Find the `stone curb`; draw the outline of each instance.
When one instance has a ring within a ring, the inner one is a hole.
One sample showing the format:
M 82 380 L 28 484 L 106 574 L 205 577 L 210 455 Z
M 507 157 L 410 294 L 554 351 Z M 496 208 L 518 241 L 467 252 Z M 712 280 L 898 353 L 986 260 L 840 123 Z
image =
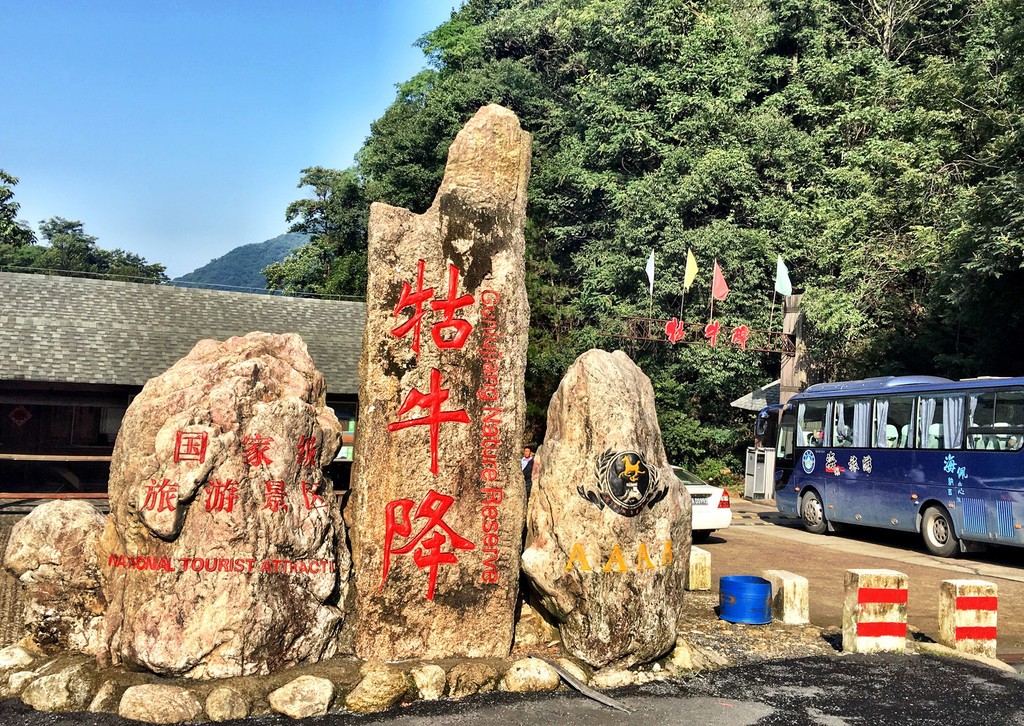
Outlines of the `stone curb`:
M 965 653 L 937 643 L 922 641 L 914 641 L 912 645 L 908 645 L 908 651 L 917 653 L 958 658 L 975 662 L 1016 675 L 1020 675 L 1014 667 L 999 659 Z

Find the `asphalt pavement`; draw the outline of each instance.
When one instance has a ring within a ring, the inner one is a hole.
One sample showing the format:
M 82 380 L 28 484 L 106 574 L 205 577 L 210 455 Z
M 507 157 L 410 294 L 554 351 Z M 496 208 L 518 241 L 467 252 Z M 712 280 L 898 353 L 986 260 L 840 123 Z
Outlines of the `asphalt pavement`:
M 392 723 L 404 726 L 437 726 L 469 724 L 601 726 L 680 724 L 707 726 L 841 726 L 889 724 L 952 726 L 984 724 L 1003 726 L 1024 726 L 1024 678 L 960 659 L 918 655 L 876 654 L 775 661 L 699 674 L 680 682 L 661 682 L 609 691 L 630 713 L 618 712 L 572 692 L 532 694 L 492 693 L 469 697 L 461 701 L 422 702 L 370 716 L 335 714 L 295 721 L 279 715 L 258 717 L 229 723 L 252 726 L 315 725 Z M 110 714 L 48 714 L 32 711 L 15 698 L 0 702 L 0 723 L 30 726 L 117 726 L 137 723 Z
M 998 656 L 1020 668 L 1024 661 L 1024 550 L 1007 547 L 994 547 L 984 552 L 967 553 L 953 559 L 939 558 L 925 551 L 919 535 L 865 527 L 848 527 L 838 534 L 818 535 L 804 531 L 799 520 L 779 514 L 774 507 L 733 498 L 733 525 L 713 535 L 702 547 L 711 553 L 713 586 L 717 590 L 719 578 L 724 575 L 759 575 L 764 569 L 783 569 L 807 577 L 809 584 L 811 623 L 823 627 L 840 627 L 842 622 L 844 571 L 850 568 L 889 568 L 905 573 L 909 578 L 908 624 L 932 639 L 938 638 L 939 583 L 946 579 L 980 579 L 994 582 L 998 588 Z

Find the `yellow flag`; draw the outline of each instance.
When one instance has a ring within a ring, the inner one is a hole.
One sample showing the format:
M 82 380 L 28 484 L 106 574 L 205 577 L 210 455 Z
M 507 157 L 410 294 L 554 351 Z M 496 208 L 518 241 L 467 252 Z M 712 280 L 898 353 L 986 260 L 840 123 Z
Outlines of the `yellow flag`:
M 696 261 L 691 249 L 688 249 L 687 257 L 684 280 L 684 289 L 688 291 L 695 279 L 698 270 Z

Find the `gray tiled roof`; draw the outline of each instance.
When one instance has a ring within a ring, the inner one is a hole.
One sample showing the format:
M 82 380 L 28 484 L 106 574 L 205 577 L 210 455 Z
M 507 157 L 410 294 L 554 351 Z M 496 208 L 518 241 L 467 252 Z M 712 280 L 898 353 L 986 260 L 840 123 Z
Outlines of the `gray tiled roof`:
M 365 303 L 283 297 L 65 277 L 0 272 L 0 379 L 142 386 L 148 379 L 163 372 L 184 355 L 201 339 L 211 338 L 219 340 L 257 330 L 276 333 L 293 332 L 301 335 L 315 364 L 325 377 L 329 394 L 354 394 L 358 392 L 358 363 L 365 320 Z
M 730 406 L 746 410 L 759 411 L 769 405 L 778 405 L 780 398 L 780 379 L 776 380 L 759 388 L 732 402 Z

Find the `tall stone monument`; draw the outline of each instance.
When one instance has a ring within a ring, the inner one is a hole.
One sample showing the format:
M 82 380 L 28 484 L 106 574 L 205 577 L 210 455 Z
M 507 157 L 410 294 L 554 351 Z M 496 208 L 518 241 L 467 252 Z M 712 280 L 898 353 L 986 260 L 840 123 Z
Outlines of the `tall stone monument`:
M 691 500 L 668 464 L 656 413 L 651 382 L 624 352 L 592 350 L 582 354 L 567 371 L 549 406 L 546 438 L 535 460 L 523 569 L 544 606 L 558 622 L 563 643 L 572 654 L 595 667 L 613 665 L 625 667 L 657 659 L 673 648 L 687 580 L 691 532 Z
M 126 412 L 114 449 L 109 483 L 110 515 L 100 546 L 100 571 L 108 605 L 97 654 L 101 662 L 140 666 L 162 674 L 201 678 L 262 674 L 291 665 L 316 661 L 336 653 L 350 566 L 343 525 L 331 482 L 321 468 L 334 459 L 341 442 L 341 427 L 332 410 L 325 405 L 325 384 L 297 334 L 252 333 L 222 342 L 204 340 L 165 373 L 150 380 Z
M 371 207 L 369 226 L 367 316 L 360 367 L 360 406 L 350 511 L 357 614 L 356 650 L 359 657 L 390 660 L 412 657 L 504 656 L 510 652 L 524 518 L 525 490 L 519 459 L 525 412 L 524 379 L 529 313 L 524 280 L 524 229 L 531 140 L 511 111 L 494 104 L 481 109 L 460 132 L 450 148 L 445 175 L 432 206 L 422 215 L 376 202 Z

